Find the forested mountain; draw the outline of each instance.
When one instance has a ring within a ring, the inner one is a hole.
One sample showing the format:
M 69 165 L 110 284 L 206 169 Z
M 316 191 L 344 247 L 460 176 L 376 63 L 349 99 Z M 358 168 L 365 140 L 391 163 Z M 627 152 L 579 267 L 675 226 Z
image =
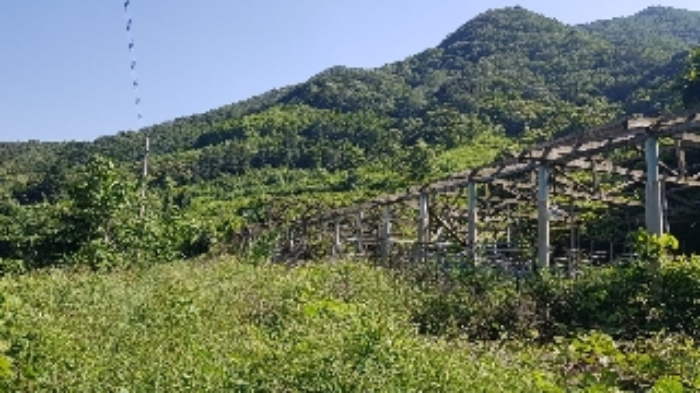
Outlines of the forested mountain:
M 571 26 L 518 7 L 487 11 L 464 24 L 435 47 L 396 62 L 373 69 L 333 67 L 303 82 L 200 114 L 180 118 L 136 132 L 122 132 L 90 142 L 42 143 L 0 143 L 0 190 L 12 201 L 26 205 L 60 200 L 70 191 L 71 182 L 95 152 L 114 161 L 120 169 L 136 178 L 145 132 L 151 137 L 150 191 L 199 219 L 206 217 L 236 222 L 260 219 L 260 208 L 291 197 L 290 207 L 318 203 L 320 197 L 330 203 L 343 203 L 394 190 L 434 176 L 492 160 L 501 150 L 581 130 L 631 113 L 652 114 L 679 109 L 682 97 L 676 87 L 690 48 L 700 43 L 700 13 L 653 6 L 631 17 Z M 290 216 L 301 209 L 281 209 Z
M 503 127 L 509 136 L 518 136 L 527 131 L 535 135 L 547 135 L 577 130 L 625 113 L 649 113 L 669 110 L 674 104 L 669 89 L 681 69 L 685 51 L 700 42 L 700 13 L 661 7 L 649 8 L 631 17 L 595 22 L 580 26 L 570 26 L 519 7 L 487 11 L 459 28 L 436 47 L 401 61 L 375 69 L 354 69 L 338 66 L 320 73 L 306 82 L 274 91 L 202 114 L 180 118 L 144 130 L 140 133 L 126 132 L 97 139 L 89 149 L 103 153 L 120 161 L 132 161 L 141 155 L 142 132 L 150 133 L 154 154 L 165 154 L 204 148 L 208 141 L 223 142 L 232 122 L 277 106 L 279 111 L 291 110 L 301 114 L 297 107 L 346 113 L 369 112 L 388 119 L 384 128 L 401 130 L 403 142 L 410 144 L 419 139 L 438 139 L 426 132 L 431 113 L 443 110 L 442 119 L 459 122 L 462 115 L 476 116 L 483 122 Z M 210 136 L 218 132 L 224 133 L 218 137 Z
M 580 27 L 593 34 L 621 46 L 632 48 L 636 45 L 638 50 L 643 50 L 660 53 L 666 56 L 693 46 L 700 45 L 700 37 L 698 29 L 700 22 L 700 12 L 694 12 L 666 7 L 657 6 L 648 8 L 630 17 L 620 18 L 593 22 Z

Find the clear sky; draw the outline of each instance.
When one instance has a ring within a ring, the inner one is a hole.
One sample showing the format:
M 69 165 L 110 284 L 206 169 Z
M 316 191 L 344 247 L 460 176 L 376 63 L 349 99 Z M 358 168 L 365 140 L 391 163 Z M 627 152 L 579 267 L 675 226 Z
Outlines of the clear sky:
M 205 111 L 262 93 L 270 89 L 300 82 L 331 66 L 375 67 L 401 59 L 433 46 L 474 16 L 489 9 L 518 5 L 572 24 L 633 14 L 650 5 L 661 5 L 700 11 L 700 0 L 596 0 L 578 1 L 546 0 L 250 0 L 132 0 L 133 28 L 144 119 L 140 124 L 135 115 L 122 0 L 4 0 L 0 14 L 0 140 L 86 140 Z

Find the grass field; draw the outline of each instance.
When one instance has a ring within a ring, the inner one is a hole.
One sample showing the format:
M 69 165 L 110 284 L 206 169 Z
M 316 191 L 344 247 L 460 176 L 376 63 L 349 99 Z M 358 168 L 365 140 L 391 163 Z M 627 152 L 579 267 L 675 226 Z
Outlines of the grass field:
M 426 293 L 381 270 L 361 264 L 344 263 L 298 267 L 258 266 L 225 259 L 206 263 L 176 263 L 143 270 L 97 274 L 88 272 L 47 271 L 0 279 L 3 357 L 0 363 L 0 384 L 6 391 L 114 391 L 118 392 L 155 391 L 370 391 L 521 392 L 562 391 L 582 387 L 604 391 L 621 382 L 622 352 L 605 347 L 616 344 L 592 334 L 583 339 L 543 345 L 521 340 L 473 341 L 457 335 L 420 335 L 414 317 L 426 311 Z M 687 349 L 682 372 L 677 376 L 653 376 L 658 388 L 686 386 L 698 369 L 700 354 Z M 592 349 L 571 349 L 572 345 L 604 346 Z M 600 360 L 609 355 L 608 365 Z

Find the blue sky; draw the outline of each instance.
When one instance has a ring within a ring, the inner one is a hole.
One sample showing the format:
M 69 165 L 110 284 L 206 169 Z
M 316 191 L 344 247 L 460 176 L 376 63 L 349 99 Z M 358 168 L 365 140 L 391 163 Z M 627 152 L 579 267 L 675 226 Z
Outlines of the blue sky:
M 404 58 L 439 43 L 447 35 L 478 14 L 492 8 L 519 5 L 570 24 L 629 15 L 653 4 L 700 11 L 700 0 L 659 1 L 623 0 L 564 2 L 560 0 L 521 0 L 517 2 L 494 0 L 131 0 L 138 74 L 144 119 L 139 123 L 135 115 L 122 0 L 4 0 L 0 18 L 0 140 L 86 140 L 205 111 L 283 86 L 300 82 L 333 65 L 374 67 Z

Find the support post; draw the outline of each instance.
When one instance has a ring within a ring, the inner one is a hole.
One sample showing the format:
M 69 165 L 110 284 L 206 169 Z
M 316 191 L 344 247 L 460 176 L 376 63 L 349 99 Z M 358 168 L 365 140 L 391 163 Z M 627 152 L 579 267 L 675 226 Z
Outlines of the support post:
M 140 218 L 144 219 L 143 218 L 145 213 L 145 202 L 146 194 L 148 186 L 148 163 L 150 148 L 149 137 L 147 136 L 145 140 L 145 144 L 143 166 L 143 175 L 142 180 L 143 182 L 141 190 L 141 195 Z
M 419 201 L 418 240 L 419 251 L 418 255 L 421 262 L 425 262 L 427 255 L 427 244 L 430 240 L 429 225 L 429 195 L 426 193 L 421 193 Z
M 567 261 L 567 278 L 573 278 L 575 260 L 577 251 L 576 248 L 576 233 L 574 211 L 574 204 L 572 199 L 569 203 L 569 218 L 568 216 L 570 234 L 569 245 L 569 251 Z
M 682 140 L 677 137 L 674 141 L 674 147 L 676 152 L 679 174 L 680 177 L 685 180 L 687 177 L 687 173 L 686 156 L 685 151 L 682 144 Z
M 512 218 L 511 211 L 510 207 L 507 208 L 506 229 L 506 246 L 509 250 L 513 248 L 512 243 L 512 235 L 511 230 Z
M 596 196 L 600 197 L 602 194 L 600 186 L 600 178 L 596 169 L 596 164 L 593 158 L 592 157 L 590 162 L 591 166 L 591 174 L 593 182 L 593 189 L 595 193 Z
M 385 205 L 383 212 L 383 225 L 381 233 L 381 249 L 382 257 L 385 259 L 389 258 L 390 253 L 391 249 L 391 210 L 389 205 Z
M 667 181 L 663 180 L 660 182 L 661 194 L 662 215 L 663 229 L 664 233 L 670 233 L 670 222 L 668 218 L 669 214 L 668 201 L 666 197 L 666 182 Z
M 537 171 L 538 179 L 538 256 L 537 261 L 538 269 L 541 271 L 550 267 L 550 220 L 549 203 L 548 182 L 549 172 L 548 168 L 544 166 L 540 166 Z
M 663 217 L 661 187 L 659 179 L 659 171 L 658 167 L 659 159 L 659 147 L 657 139 L 653 137 L 648 137 L 645 144 L 646 168 L 647 173 L 646 180 L 646 192 L 645 205 L 646 227 L 647 231 L 652 234 L 659 235 L 663 234 Z
M 478 253 L 477 246 L 478 242 L 477 223 L 478 219 L 477 192 L 477 186 L 473 181 L 468 184 L 468 243 L 469 253 L 475 266 L 478 265 Z
M 336 218 L 334 221 L 333 244 L 332 249 L 333 257 L 336 261 L 340 258 L 341 250 L 341 230 L 340 219 Z
M 305 222 L 302 226 L 301 240 L 300 241 L 303 250 L 302 257 L 304 259 L 305 259 L 307 254 L 308 254 L 310 243 L 310 238 L 309 233 L 308 226 Z
M 287 232 L 287 245 L 290 251 L 292 254 L 295 247 L 295 243 L 294 228 L 290 227 Z
M 357 217 L 357 222 L 356 245 L 356 257 L 362 256 L 364 254 L 363 233 L 363 226 L 364 212 L 360 211 Z

